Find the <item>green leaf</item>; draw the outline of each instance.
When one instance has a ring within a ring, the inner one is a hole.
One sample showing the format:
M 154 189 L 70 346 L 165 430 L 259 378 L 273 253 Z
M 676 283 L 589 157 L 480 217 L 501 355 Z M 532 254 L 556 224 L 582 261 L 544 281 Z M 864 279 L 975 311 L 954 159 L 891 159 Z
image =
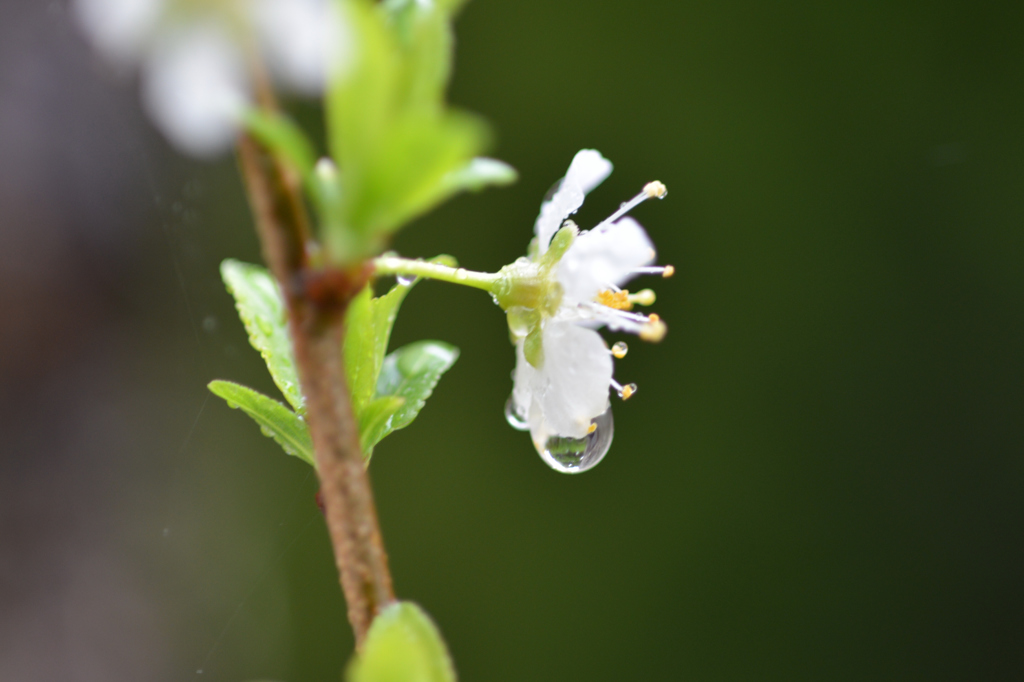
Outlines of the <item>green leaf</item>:
M 444 179 L 445 191 L 451 194 L 462 190 L 479 191 L 490 185 L 505 186 L 513 183 L 519 178 L 516 170 L 511 166 L 499 160 L 483 157 L 473 158 L 466 166 L 448 173 Z
M 329 148 L 339 169 L 337 214 L 325 223 L 323 238 L 328 256 L 335 261 L 352 261 L 378 252 L 391 232 L 452 194 L 444 179 L 451 173 L 465 167 L 488 140 L 487 128 L 478 118 L 446 109 L 443 94 L 450 76 L 452 47 L 450 12 L 440 4 L 392 0 L 382 6 L 365 0 L 348 0 L 344 6 L 355 36 L 356 53 L 349 67 L 339 70 L 329 86 L 326 99 Z
M 373 400 L 367 405 L 359 416 L 360 436 L 360 443 L 365 459 L 369 460 L 372 456 L 374 446 L 394 429 L 392 425 L 395 413 L 405 404 L 404 398 L 397 396 L 385 396 Z
M 305 180 L 310 179 L 316 160 L 316 154 L 312 144 L 301 129 L 289 118 L 278 112 L 269 112 L 257 109 L 250 109 L 243 113 L 243 122 L 248 132 L 270 150 L 283 158 L 295 168 Z
M 404 346 L 389 354 L 384 360 L 377 383 L 377 397 L 394 396 L 402 398 L 403 402 L 396 411 L 387 431 L 381 437 L 391 432 L 408 426 L 416 417 L 433 391 L 442 375 L 452 367 L 459 355 L 458 348 L 439 341 L 419 341 Z
M 361 419 L 362 412 L 376 393 L 377 380 L 385 355 L 393 326 L 400 306 L 408 292 L 417 281 L 399 282 L 384 296 L 373 298 L 371 285 L 364 288 L 350 304 L 347 312 L 344 348 L 344 358 L 355 414 Z
M 456 677 L 453 665 L 445 644 L 436 626 L 427 614 L 416 604 L 409 602 L 398 602 L 383 609 L 371 625 L 360 655 L 350 664 L 347 675 L 347 682 L 455 682 Z
M 226 401 L 230 407 L 240 408 L 259 425 L 263 434 L 273 438 L 288 454 L 299 458 L 316 468 L 312 442 L 308 428 L 302 418 L 283 404 L 245 386 L 227 381 L 215 380 L 208 384 L 209 390 Z
M 235 299 L 237 309 L 249 335 L 250 344 L 261 353 L 275 383 L 287 400 L 301 415 L 305 411 L 288 330 L 284 303 L 276 282 L 270 273 L 264 268 L 227 258 L 221 265 L 221 273 L 228 290 Z

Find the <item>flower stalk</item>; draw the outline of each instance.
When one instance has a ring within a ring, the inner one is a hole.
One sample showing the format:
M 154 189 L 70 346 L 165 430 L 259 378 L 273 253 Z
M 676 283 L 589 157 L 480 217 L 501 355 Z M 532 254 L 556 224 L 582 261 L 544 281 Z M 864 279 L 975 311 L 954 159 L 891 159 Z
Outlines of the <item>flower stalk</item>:
M 441 263 L 419 260 L 407 259 L 395 256 L 382 256 L 373 261 L 375 274 L 427 278 L 473 287 L 494 293 L 502 277 L 500 273 L 491 273 L 472 271 L 461 268 L 451 267 Z

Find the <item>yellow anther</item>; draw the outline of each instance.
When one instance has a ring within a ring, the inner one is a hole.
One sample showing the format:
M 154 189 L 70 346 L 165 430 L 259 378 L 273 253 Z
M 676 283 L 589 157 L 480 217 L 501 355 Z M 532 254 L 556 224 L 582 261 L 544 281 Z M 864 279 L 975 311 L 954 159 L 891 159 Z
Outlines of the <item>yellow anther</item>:
M 639 332 L 639 336 L 642 340 L 656 343 L 662 341 L 667 332 L 667 326 L 653 315 L 652 319 L 642 326 Z
M 588 428 L 588 434 L 593 434 L 597 429 L 597 424 L 593 423 L 591 423 Z
M 644 193 L 650 198 L 654 198 L 663 199 L 667 194 L 667 189 L 665 185 L 659 181 L 653 181 L 646 184 L 643 189 Z
M 666 265 L 662 273 L 662 278 L 668 278 L 673 276 L 675 272 L 674 266 L 670 265 Z
M 654 313 L 650 313 L 648 317 L 649 317 L 649 321 L 653 323 L 656 323 L 660 321 L 660 317 L 658 314 Z
M 652 305 L 656 301 L 656 296 L 654 291 L 650 289 L 645 289 L 633 294 L 629 294 L 629 301 L 634 304 L 646 306 Z
M 599 292 L 596 299 L 598 303 L 607 307 L 618 310 L 631 310 L 633 305 L 630 299 L 628 290 L 624 290 L 616 292 L 611 290 L 604 290 Z
M 632 383 L 622 387 L 622 389 L 620 392 L 620 396 L 622 400 L 628 400 L 637 390 L 636 384 Z

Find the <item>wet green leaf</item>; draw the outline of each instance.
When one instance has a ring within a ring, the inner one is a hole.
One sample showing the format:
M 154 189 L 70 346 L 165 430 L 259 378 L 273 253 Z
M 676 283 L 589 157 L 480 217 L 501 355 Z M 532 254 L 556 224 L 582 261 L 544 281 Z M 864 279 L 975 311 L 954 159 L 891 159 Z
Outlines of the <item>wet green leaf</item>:
M 347 674 L 347 682 L 455 682 L 456 676 L 453 665 L 445 644 L 436 626 L 427 614 L 417 605 L 410 602 L 400 602 L 387 607 L 373 620 L 361 653 L 350 665 Z
M 275 383 L 287 400 L 300 414 L 304 412 L 303 400 L 298 379 L 291 342 L 288 332 L 285 306 L 276 282 L 271 274 L 264 268 L 227 258 L 221 265 L 221 273 L 228 290 L 235 299 L 236 307 L 249 335 L 250 344 L 261 353 Z
M 452 345 L 438 341 L 419 341 L 404 346 L 389 354 L 384 360 L 377 383 L 377 397 L 396 396 L 404 399 L 402 404 L 396 411 L 388 431 L 381 436 L 409 425 L 416 417 L 433 391 L 442 375 L 452 367 L 459 355 L 458 349 Z
M 393 326 L 401 303 L 416 281 L 405 283 L 396 283 L 388 293 L 380 297 L 372 297 L 372 286 L 367 286 L 350 304 L 346 319 L 346 333 L 344 347 L 344 359 L 355 412 L 358 417 L 376 393 L 377 380 L 385 355 Z
M 299 458 L 315 467 L 314 451 L 308 427 L 302 418 L 283 404 L 243 385 L 216 379 L 208 384 L 209 390 L 226 401 L 229 406 L 240 408 L 259 425 L 264 434 L 273 438 L 288 454 Z
M 359 423 L 360 429 L 360 441 L 365 460 L 369 460 L 372 456 L 374 446 L 387 435 L 394 430 L 392 426 L 395 414 L 405 403 L 404 398 L 397 396 L 383 396 L 373 400 L 365 407 L 360 415 Z
M 384 296 L 374 297 L 369 285 L 350 303 L 346 319 L 346 334 L 343 349 L 348 384 L 352 397 L 354 414 L 360 426 L 360 439 L 365 458 L 369 460 L 375 445 L 390 433 L 411 423 L 431 394 L 440 377 L 458 358 L 458 350 L 448 344 L 432 341 L 413 343 L 385 356 L 393 326 L 402 302 L 417 280 L 396 283 Z M 290 403 L 301 413 L 302 401 L 285 315 L 284 302 L 272 275 L 264 268 L 227 259 L 222 265 L 222 273 L 229 290 L 234 295 L 239 313 L 249 333 L 251 345 L 260 351 L 276 383 Z M 247 391 L 270 403 L 264 413 L 275 405 L 291 412 L 271 399 L 234 384 L 215 382 Z M 450 256 L 438 256 L 434 261 L 455 264 Z M 308 427 L 300 421 L 305 438 L 309 442 Z M 240 400 L 221 396 L 244 407 Z M 310 444 L 308 461 L 313 462 Z M 292 442 L 287 448 L 298 449 Z

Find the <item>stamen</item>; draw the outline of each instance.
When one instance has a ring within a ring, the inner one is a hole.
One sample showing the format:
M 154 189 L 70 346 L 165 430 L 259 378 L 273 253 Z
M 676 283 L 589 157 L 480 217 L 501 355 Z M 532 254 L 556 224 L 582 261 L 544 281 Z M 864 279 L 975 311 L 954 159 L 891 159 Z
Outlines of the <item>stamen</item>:
M 620 359 L 624 358 L 627 354 L 628 350 L 628 346 L 625 342 L 619 341 L 614 344 L 611 349 L 611 353 L 615 358 Z
M 661 341 L 667 332 L 667 327 L 657 314 L 646 315 L 613 308 L 594 302 L 580 302 L 578 306 L 579 313 L 583 319 L 599 321 L 607 326 L 610 331 L 623 331 L 639 335 L 642 340 L 657 342 Z
M 656 298 L 655 292 L 650 289 L 645 289 L 633 294 L 629 294 L 628 298 L 631 303 L 646 306 L 651 305 L 655 302 Z
M 593 434 L 597 429 L 597 424 L 593 423 L 592 422 L 588 428 L 588 434 Z
M 659 181 L 653 181 L 644 186 L 644 191 L 649 198 L 653 198 L 664 199 L 667 194 L 667 187 Z
M 601 223 L 606 224 L 612 223 L 627 213 L 633 208 L 642 203 L 648 199 L 656 198 L 661 199 L 667 195 L 667 189 L 664 184 L 658 181 L 654 181 L 646 184 L 641 192 L 630 200 L 622 204 L 618 210 Z
M 637 385 L 635 383 L 631 383 L 624 386 L 621 385 L 613 379 L 610 382 L 612 388 L 615 389 L 617 393 L 622 400 L 628 400 L 631 396 L 635 394 L 638 389 Z
M 657 343 L 664 339 L 667 332 L 667 326 L 653 314 L 649 321 L 640 328 L 638 335 L 642 340 L 650 342 Z
M 598 293 L 596 300 L 601 305 L 617 310 L 632 310 L 632 302 L 628 290 L 613 291 L 608 289 Z
M 659 275 L 664 278 L 672 277 L 675 273 L 675 268 L 671 265 L 667 265 L 665 266 L 652 266 L 636 268 L 631 271 L 631 275 Z

